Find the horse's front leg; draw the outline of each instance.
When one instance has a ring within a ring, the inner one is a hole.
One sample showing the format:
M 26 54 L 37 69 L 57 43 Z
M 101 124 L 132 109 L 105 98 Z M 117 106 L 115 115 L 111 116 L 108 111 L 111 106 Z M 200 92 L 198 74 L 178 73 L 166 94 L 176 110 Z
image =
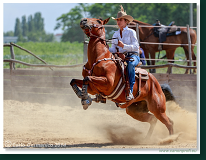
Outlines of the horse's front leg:
M 102 76 L 88 76 L 84 78 L 82 88 L 82 104 L 84 109 L 87 109 L 89 105 L 91 105 L 92 100 L 98 102 L 94 99 L 91 99 L 89 95 L 88 94 L 88 89 L 91 89 L 90 93 L 91 92 L 95 94 L 99 94 L 101 90 L 101 93 L 107 93 L 111 91 L 114 83 L 114 81 L 111 75 L 110 74 L 110 78 Z
M 92 101 L 91 97 L 87 94 L 89 93 L 92 94 L 96 94 L 91 90 L 90 86 L 88 86 L 87 82 L 87 78 L 86 80 L 84 79 L 85 80 L 72 79 L 70 83 L 70 84 L 72 87 L 77 96 L 82 100 L 81 102 L 83 106 L 84 109 L 87 109 L 90 104 L 91 106 Z M 83 89 L 81 91 L 79 88 L 79 87 Z
M 82 99 L 81 94 L 82 96 L 82 92 L 79 88 L 79 87 L 82 88 L 83 84 L 83 80 L 76 79 L 72 79 L 70 83 L 70 84 L 72 87 L 74 91 L 80 99 L 81 97 Z M 90 85 L 89 87 L 88 85 L 87 92 L 93 95 L 96 93 L 94 92 L 93 92 L 91 88 L 90 89 Z
M 86 76 L 83 81 L 80 81 L 76 80 L 76 82 L 79 82 L 79 86 L 82 87 L 81 96 L 82 102 L 81 100 L 84 109 L 87 109 L 90 104 L 91 106 L 92 101 L 91 97 L 87 94 L 89 93 L 93 95 L 95 94 L 99 94 L 100 90 L 103 93 L 109 94 L 113 89 L 114 81 L 112 78 L 112 76 L 108 76 L 111 78 L 109 78 L 102 76 Z M 72 83 L 71 81 L 71 85 L 76 86 L 74 85 L 75 80 L 74 79 Z M 74 88 L 75 94 L 76 92 Z M 93 99 L 94 101 L 96 100 L 94 99 Z
M 92 104 L 92 99 L 88 94 L 88 88 L 89 78 L 87 77 L 85 77 L 83 81 L 82 89 L 81 100 L 82 98 L 81 102 L 84 110 L 85 108 L 85 111 L 88 107 L 88 106 Z
M 72 79 L 70 83 L 70 84 L 72 87 L 72 88 L 76 94 L 79 98 L 82 98 L 82 92 L 79 88 L 79 87 L 82 88 L 83 82 L 83 80 L 73 79 Z

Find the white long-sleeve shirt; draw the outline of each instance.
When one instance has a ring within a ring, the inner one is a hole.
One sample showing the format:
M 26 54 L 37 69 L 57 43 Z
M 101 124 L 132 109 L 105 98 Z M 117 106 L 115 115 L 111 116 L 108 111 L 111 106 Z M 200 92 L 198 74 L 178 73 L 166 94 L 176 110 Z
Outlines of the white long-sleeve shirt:
M 132 29 L 128 28 L 128 26 L 127 26 L 123 29 L 122 34 L 122 38 L 120 35 L 120 29 L 114 33 L 113 38 L 117 38 L 118 39 L 113 39 L 112 41 L 112 45 L 109 49 L 109 51 L 113 53 L 117 52 L 116 47 L 119 48 L 119 52 L 124 53 L 122 52 L 128 51 L 126 52 L 133 51 L 140 53 L 139 52 L 139 44 L 136 36 L 136 32 Z M 118 46 L 117 47 L 117 42 L 118 40 L 123 42 L 124 43 L 124 47 L 123 48 Z

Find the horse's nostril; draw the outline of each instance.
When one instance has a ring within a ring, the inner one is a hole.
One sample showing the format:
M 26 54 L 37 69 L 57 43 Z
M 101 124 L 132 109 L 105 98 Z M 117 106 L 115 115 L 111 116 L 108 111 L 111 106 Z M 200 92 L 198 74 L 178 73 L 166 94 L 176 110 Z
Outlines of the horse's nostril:
M 80 23 L 80 25 L 85 25 L 87 23 L 87 19 L 85 18 L 83 18 Z

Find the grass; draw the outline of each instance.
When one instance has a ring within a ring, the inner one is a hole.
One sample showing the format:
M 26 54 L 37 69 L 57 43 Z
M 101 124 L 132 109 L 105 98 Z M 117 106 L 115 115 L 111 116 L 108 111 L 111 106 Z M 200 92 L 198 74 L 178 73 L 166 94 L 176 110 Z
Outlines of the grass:
M 184 49 L 182 47 L 178 47 L 175 52 L 174 60 L 187 60 L 185 54 Z M 184 69 L 173 67 L 172 69 L 173 73 L 178 74 L 183 74 L 185 73 L 185 69 Z M 161 69 L 156 69 L 156 72 L 159 73 L 165 73 L 167 72 L 167 68 L 159 68 Z M 186 67 L 187 63 L 186 61 L 182 61 L 182 62 L 177 61 L 173 63 L 175 64 L 184 65 L 185 65 Z M 165 61 L 159 61 L 155 63 L 157 65 L 166 64 L 169 62 Z M 166 55 L 166 51 L 163 50 L 162 52 L 161 50 L 159 58 L 164 57 L 162 56 Z M 197 48 L 195 45 L 194 52 L 197 57 Z M 156 59 L 158 59 L 158 55 L 159 53 L 156 53 Z
M 74 43 L 66 42 L 57 43 L 51 42 L 43 42 L 39 43 L 31 42 L 28 42 L 24 43 L 18 43 L 16 44 L 30 51 L 42 59 L 48 64 L 59 65 L 68 65 L 79 64 L 83 62 L 83 43 L 79 43 L 75 42 Z M 14 47 L 15 59 L 18 60 L 28 63 L 33 64 L 45 64 L 28 53 L 18 48 Z M 179 47 L 178 47 L 175 52 L 175 60 L 186 60 L 186 57 L 183 48 Z M 4 59 L 10 59 L 11 57 L 10 52 L 10 48 L 8 47 L 4 47 Z M 173 67 L 173 73 L 182 74 L 186 71 L 183 69 Z M 167 72 L 167 68 L 163 68 L 159 69 L 155 69 L 157 73 L 165 73 Z M 16 64 L 16 68 L 28 68 L 27 66 L 19 64 Z M 158 65 L 165 64 L 168 62 L 166 61 L 159 61 L 155 63 Z M 165 51 L 161 51 L 159 57 L 163 57 L 167 53 Z M 175 64 L 186 65 L 187 65 L 186 62 L 175 62 Z M 9 63 L 4 62 L 4 68 L 9 68 Z M 195 47 L 194 52 L 197 53 L 197 47 Z M 156 53 L 156 60 L 158 57 L 158 53 Z
M 29 42 L 25 43 L 18 43 L 16 44 L 30 51 L 42 59 L 48 64 L 59 65 L 69 65 L 78 64 L 83 62 L 83 43 L 79 43 L 75 42 L 73 43 L 68 42 L 54 43 L 50 42 L 38 43 L 32 42 Z M 15 59 L 18 60 L 29 63 L 34 64 L 44 64 L 44 63 L 34 57 L 30 54 L 18 48 L 14 47 Z M 10 48 L 8 47 L 4 47 L 4 59 L 10 59 L 11 57 L 10 52 Z M 25 68 L 28 67 L 20 64 L 16 64 L 16 68 Z M 4 63 L 4 68 L 9 68 L 9 64 L 8 63 Z

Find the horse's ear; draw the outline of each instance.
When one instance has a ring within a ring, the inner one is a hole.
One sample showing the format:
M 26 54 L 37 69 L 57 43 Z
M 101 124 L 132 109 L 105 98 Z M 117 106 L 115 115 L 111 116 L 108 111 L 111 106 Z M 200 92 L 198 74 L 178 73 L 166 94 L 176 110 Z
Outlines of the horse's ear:
M 111 17 L 108 18 L 103 21 L 103 25 L 107 24 L 110 18 Z

